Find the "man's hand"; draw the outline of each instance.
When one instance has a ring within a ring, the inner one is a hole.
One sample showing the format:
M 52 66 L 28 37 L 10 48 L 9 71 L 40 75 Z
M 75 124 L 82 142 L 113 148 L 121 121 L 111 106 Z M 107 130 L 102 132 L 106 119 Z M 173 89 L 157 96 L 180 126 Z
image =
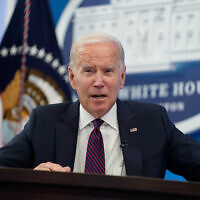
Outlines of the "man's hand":
M 63 167 L 61 165 L 49 162 L 45 162 L 47 163 L 42 163 L 38 165 L 38 166 L 33 169 L 35 170 L 48 171 L 63 172 L 71 172 L 71 168 L 69 166 Z

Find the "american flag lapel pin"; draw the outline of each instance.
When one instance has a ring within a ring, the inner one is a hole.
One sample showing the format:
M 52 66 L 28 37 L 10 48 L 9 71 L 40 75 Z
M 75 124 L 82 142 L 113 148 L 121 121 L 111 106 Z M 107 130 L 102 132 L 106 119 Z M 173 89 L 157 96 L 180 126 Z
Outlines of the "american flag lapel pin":
M 131 133 L 137 132 L 137 128 L 131 128 L 130 130 L 130 134 Z

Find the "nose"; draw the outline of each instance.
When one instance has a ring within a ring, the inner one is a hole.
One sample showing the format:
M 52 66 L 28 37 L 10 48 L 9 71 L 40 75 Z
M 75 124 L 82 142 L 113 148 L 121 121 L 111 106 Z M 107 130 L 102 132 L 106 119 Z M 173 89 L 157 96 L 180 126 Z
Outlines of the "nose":
M 103 75 L 101 73 L 97 73 L 95 77 L 94 86 L 97 87 L 103 87 L 104 86 L 104 82 Z

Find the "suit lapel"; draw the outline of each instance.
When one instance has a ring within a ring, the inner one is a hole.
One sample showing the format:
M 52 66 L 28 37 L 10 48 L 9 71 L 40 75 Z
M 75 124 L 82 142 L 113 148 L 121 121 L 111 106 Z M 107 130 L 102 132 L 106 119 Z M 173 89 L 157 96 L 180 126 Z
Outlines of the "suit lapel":
M 136 116 L 130 108 L 124 103 L 118 100 L 117 102 L 117 106 L 119 129 L 121 141 L 121 144 L 126 143 L 125 147 L 122 148 L 124 159 L 126 170 L 127 175 L 140 176 L 144 175 L 143 174 L 142 165 L 142 159 L 141 138 L 141 133 L 139 133 L 140 127 L 139 128 L 139 123 L 137 122 L 137 118 Z
M 77 137 L 78 131 L 79 111 L 79 102 L 75 102 L 75 103 L 70 104 L 68 109 L 64 112 L 62 116 L 60 116 L 60 121 L 61 122 L 56 125 L 56 162 L 61 165 L 64 166 L 70 166 L 73 171 L 73 169 L 74 161 L 76 149 Z

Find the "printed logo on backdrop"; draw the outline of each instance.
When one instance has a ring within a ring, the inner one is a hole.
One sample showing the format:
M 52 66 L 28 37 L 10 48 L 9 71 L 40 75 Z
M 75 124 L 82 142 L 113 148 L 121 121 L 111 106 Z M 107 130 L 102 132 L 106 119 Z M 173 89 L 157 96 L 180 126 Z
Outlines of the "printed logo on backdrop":
M 127 69 L 127 78 L 125 87 L 120 93 L 120 99 L 126 100 L 129 99 L 146 102 L 151 102 L 160 104 L 164 106 L 168 112 L 171 120 L 175 122 L 177 127 L 185 133 L 197 133 L 200 128 L 200 108 L 199 104 L 200 100 L 200 0 L 152 0 L 148 1 L 144 0 L 137 1 L 129 0 L 106 0 L 102 1 L 94 0 L 77 0 L 75 1 L 71 0 L 67 4 L 59 21 L 56 30 L 59 44 L 63 48 L 65 63 L 69 63 L 69 50 L 73 41 L 83 35 L 94 32 L 104 32 L 113 35 L 121 41 L 125 50 L 125 58 Z

